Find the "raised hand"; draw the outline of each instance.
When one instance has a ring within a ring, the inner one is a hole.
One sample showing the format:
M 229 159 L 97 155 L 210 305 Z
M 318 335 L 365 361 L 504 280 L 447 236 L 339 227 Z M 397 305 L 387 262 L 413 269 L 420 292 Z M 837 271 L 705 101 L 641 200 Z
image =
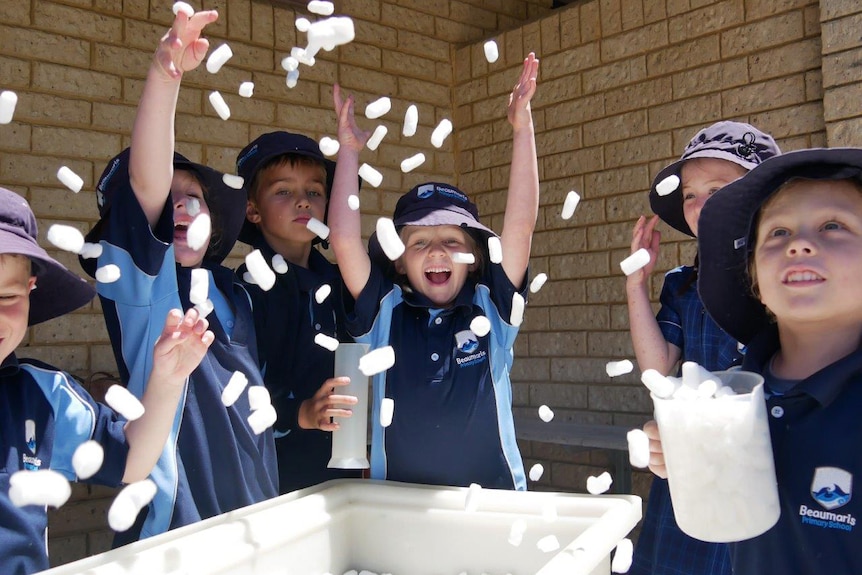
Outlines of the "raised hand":
M 338 140 L 341 146 L 358 152 L 364 147 L 370 136 L 370 132 L 360 129 L 356 123 L 354 113 L 354 99 L 353 95 L 348 96 L 346 101 L 342 98 L 340 86 L 336 83 L 333 87 L 333 98 L 335 111 L 338 119 Z
M 167 316 L 163 330 L 154 347 L 153 354 L 153 367 L 151 379 L 156 378 L 160 381 L 172 382 L 178 385 L 182 384 L 200 363 L 210 345 L 214 340 L 214 334 L 208 330 L 208 323 L 206 319 L 199 317 L 198 311 L 194 307 L 184 314 L 178 309 L 171 310 Z
M 532 51 L 525 59 L 520 76 L 509 98 L 507 113 L 508 120 L 513 127 L 517 128 L 530 125 L 532 121 L 530 102 L 536 90 L 539 61 Z
M 340 428 L 338 423 L 333 421 L 332 417 L 351 417 L 352 410 L 337 406 L 357 404 L 358 400 L 355 396 L 335 394 L 335 388 L 349 385 L 350 381 L 349 377 L 335 377 L 325 381 L 314 396 L 302 402 L 298 415 L 298 421 L 301 428 L 306 429 L 318 429 L 326 431 L 334 431 Z
M 203 60 L 209 48 L 208 40 L 200 37 L 202 30 L 209 24 L 217 20 L 219 14 L 214 10 L 195 12 L 191 18 L 181 11 L 178 12 L 171 28 L 161 40 L 154 56 L 155 61 L 166 75 L 173 79 L 181 77 L 184 72 L 195 69 Z
M 659 255 L 661 233 L 655 229 L 659 219 L 655 214 L 648 221 L 645 216 L 640 216 L 635 225 L 632 233 L 631 254 L 642 248 L 648 250 L 651 259 L 647 265 L 628 276 L 628 282 L 644 283 L 654 269 Z

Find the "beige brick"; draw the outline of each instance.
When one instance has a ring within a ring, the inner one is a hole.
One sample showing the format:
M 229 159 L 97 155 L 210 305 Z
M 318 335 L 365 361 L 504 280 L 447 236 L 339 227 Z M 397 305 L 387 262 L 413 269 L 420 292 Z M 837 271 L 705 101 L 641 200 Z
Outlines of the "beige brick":
M 586 346 L 585 344 L 586 340 L 584 332 L 553 332 L 551 333 L 533 333 L 529 334 L 529 348 L 531 357 L 557 357 L 569 355 L 581 355 L 585 353 Z M 524 339 L 524 334 L 520 334 L 519 340 Z
M 628 166 L 587 174 L 585 179 L 583 195 L 587 197 L 600 197 L 630 192 L 642 192 L 648 190 L 651 180 L 650 173 L 647 166 L 642 164 Z
M 87 546 L 87 535 L 84 533 L 62 537 L 49 537 L 49 557 L 51 567 L 59 566 L 72 561 L 86 557 L 88 553 Z
M 122 38 L 122 19 L 96 13 L 88 9 L 80 9 L 44 1 L 34 4 L 33 11 L 33 20 L 36 27 L 64 35 L 108 42 L 119 42 Z
M 646 76 L 646 65 L 644 56 L 635 56 L 637 57 L 619 61 L 583 72 L 583 83 L 585 93 L 596 92 L 643 80 Z
M 544 172 L 545 178 L 550 179 L 571 176 L 577 173 L 584 173 L 601 170 L 605 168 L 602 149 L 598 147 L 575 150 L 571 153 L 553 155 L 540 158 L 540 165 Z
M 407 100 L 417 102 L 423 102 L 433 104 L 450 99 L 450 90 L 449 86 L 439 84 L 416 79 L 406 78 L 398 78 L 398 92 L 399 96 Z
M 661 75 L 691 68 L 700 67 L 720 60 L 719 35 L 709 35 L 679 44 L 673 45 L 647 55 L 647 71 L 652 76 Z
M 522 39 L 525 53 L 532 52 L 537 52 L 541 46 L 541 31 L 538 22 L 530 22 L 522 27 Z M 510 54 L 509 57 L 513 58 L 515 54 Z
M 227 35 L 228 18 L 226 18 L 228 11 L 228 0 L 202 0 L 202 9 L 207 10 L 216 10 L 219 14 L 219 19 L 215 22 L 207 26 L 206 31 L 207 36 L 211 38 L 214 37 L 225 38 Z M 151 6 L 151 20 L 154 17 L 156 12 L 166 12 L 165 17 L 169 23 L 173 18 L 171 7 L 173 3 L 166 3 L 165 7 L 157 9 Z M 201 10 L 196 4 L 195 9 Z
M 648 25 L 602 40 L 601 45 L 601 53 L 602 61 L 609 62 L 641 54 L 668 44 L 668 29 L 665 20 Z
M 749 55 L 749 65 L 751 81 L 759 81 L 795 72 L 800 72 L 813 69 L 819 69 L 821 64 L 820 47 L 820 38 L 814 38 L 809 40 L 795 43 L 771 50 Z
M 734 60 L 724 61 L 719 63 L 685 71 L 674 75 L 672 80 L 674 97 L 685 98 L 717 90 L 724 90 L 748 84 L 749 73 L 747 60 L 743 57 Z
M 565 229 L 542 232 L 542 231 L 534 233 L 534 242 L 532 252 L 532 256 L 540 256 L 544 255 L 565 253 L 585 249 L 586 245 L 585 231 L 580 229 L 567 228 Z
M 80 313 L 66 315 L 35 326 L 31 328 L 33 341 L 38 344 L 75 343 L 106 341 L 108 338 L 102 315 Z
M 68 37 L 58 34 L 19 27 L 0 26 L 0 53 L 15 56 L 26 55 L 32 59 L 79 67 L 87 67 L 90 63 L 89 43 L 86 41 Z
M 530 47 L 525 48 L 523 41 L 523 32 L 521 28 L 507 31 L 504 35 L 504 40 L 498 43 L 498 47 L 501 51 L 500 55 L 503 60 L 503 64 L 508 66 L 516 64 L 522 60 L 528 52 Z
M 619 411 L 637 413 L 650 413 L 652 409 L 652 403 L 643 385 L 627 386 L 606 385 L 601 387 L 595 386 L 590 387 L 589 401 L 591 410 L 606 411 Z
M 297 38 L 298 32 L 295 27 L 296 14 L 291 10 L 277 5 L 273 7 L 273 26 L 275 32 L 273 46 L 278 50 L 288 53 L 291 48 L 300 44 Z M 361 26 L 366 26 L 364 21 Z
M 607 360 L 584 357 L 573 358 L 569 357 L 556 357 L 550 359 L 551 381 L 574 382 L 581 382 L 603 380 L 607 378 L 605 367 Z
M 721 42 L 722 56 L 727 57 L 749 53 L 797 39 L 801 39 L 804 33 L 803 24 L 803 15 L 799 12 L 792 12 L 751 24 L 740 26 L 722 33 Z
M 856 31 L 862 28 L 862 12 L 835 20 L 822 23 L 822 34 L 823 54 L 825 55 L 849 49 L 858 48 L 860 44 Z
M 117 76 L 74 68 L 45 63 L 35 63 L 33 67 L 33 87 L 41 89 L 61 93 L 71 94 L 79 97 L 83 96 L 96 100 L 116 99 L 120 97 L 121 80 Z
M 745 4 L 746 16 L 748 20 L 756 20 L 784 12 L 801 8 L 818 3 L 814 0 L 775 0 L 771 2 L 759 2 L 756 0 L 746 0 Z
M 434 37 L 456 44 L 460 44 L 476 40 L 486 35 L 486 31 L 462 22 L 439 18 L 435 18 L 434 24 L 435 30 L 433 33 Z
M 824 91 L 822 74 L 820 70 L 813 70 L 805 73 L 805 95 L 806 101 L 813 101 L 822 100 Z
M 399 29 L 404 29 L 433 37 L 435 29 L 435 20 L 434 16 L 412 9 L 402 7 L 391 4 L 384 3 L 382 7 L 380 20 L 382 24 L 391 26 Z
M 362 68 L 344 68 L 340 70 L 340 83 L 343 88 L 352 89 L 352 88 L 361 89 L 372 88 L 377 94 L 386 95 L 392 95 L 397 94 L 398 78 L 383 72 Z
M 593 146 L 607 142 L 623 140 L 638 136 L 644 136 L 647 132 L 647 115 L 644 110 L 640 110 L 614 116 L 610 116 L 584 124 L 583 129 L 585 146 Z
M 140 78 L 144 78 L 152 61 L 152 54 L 146 51 L 102 44 L 95 44 L 93 62 L 91 68 L 93 70 Z
M 552 406 L 554 410 L 563 408 L 586 409 L 588 406 L 588 398 L 587 387 L 570 385 L 559 383 L 536 383 L 530 385 L 530 396 L 531 402 Z
M 851 0 L 824 0 L 820 2 L 821 12 L 821 17 L 824 22 L 852 14 L 860 12 L 859 6 Z
M 513 364 L 511 374 L 511 380 L 520 382 L 527 381 L 548 381 L 550 377 L 549 366 L 549 360 L 545 358 L 527 358 L 521 357 L 516 359 Z
M 671 103 L 649 109 L 649 126 L 651 131 L 667 130 L 687 126 L 701 125 L 706 121 L 721 118 L 721 98 L 719 94 L 708 94 L 683 100 L 677 100 Z
M 610 36 L 622 30 L 621 5 L 621 0 L 599 0 L 599 5 L 601 24 L 601 32 L 604 37 Z
M 776 110 L 753 115 L 750 117 L 752 123 L 777 138 L 786 138 L 819 132 L 825 130 L 824 115 L 824 101 L 816 101 L 808 103 L 792 106 L 792 108 Z M 851 111 L 858 114 L 858 106 Z M 827 105 L 825 109 L 834 110 L 831 106 Z M 844 104 L 836 100 L 839 107 Z
M 17 25 L 26 26 L 31 23 L 31 13 L 29 4 L 17 2 L 5 2 L 0 4 L 0 21 L 10 25 Z
M 650 23 L 667 19 L 668 15 L 667 8 L 664 1 L 660 0 L 643 0 L 643 15 L 644 23 Z
M 668 23 L 669 39 L 672 44 L 699 36 L 710 34 L 744 23 L 744 11 L 743 0 L 724 0 L 694 11 L 687 12 L 679 16 L 670 17 Z M 672 13 L 669 7 L 668 12 Z
M 744 113 L 750 113 L 779 108 L 805 102 L 805 87 L 803 75 L 797 75 L 755 84 L 750 84 L 722 94 L 722 108 L 725 116 L 732 116 Z
M 537 53 L 539 56 L 556 52 L 560 50 L 561 44 L 561 34 L 560 19 L 558 13 L 543 19 L 540 23 L 541 41 L 541 52 Z
M 461 2 L 456 0 L 449 1 L 449 9 L 448 18 L 457 22 L 464 23 L 477 28 L 488 28 L 492 29 L 496 28 L 496 14 L 490 11 L 475 6 L 474 3 Z M 438 16 L 446 16 L 446 13 L 434 13 Z
M 258 2 L 251 2 L 251 37 L 253 42 L 269 46 L 273 44 L 275 35 L 273 7 L 270 3 Z
M 251 40 L 252 17 L 251 4 L 250 0 L 228 0 L 227 26 L 229 37 L 233 39 Z M 226 16 L 220 15 L 221 19 Z
M 29 151 L 32 145 L 32 130 L 30 126 L 19 123 L 22 119 L 18 117 L 18 121 L 14 122 L 7 126 L 3 126 L 3 139 L 2 148 L 6 151 L 24 152 Z
M 400 76 L 408 76 L 433 81 L 436 77 L 436 65 L 434 60 L 429 59 L 402 53 L 395 51 L 387 51 L 383 53 L 383 68 L 388 72 Z
M 122 3 L 122 11 L 124 15 L 141 18 L 147 18 L 149 11 L 149 0 L 124 0 Z M 113 2 L 115 6 L 117 2 Z
M 831 87 L 852 82 L 858 82 L 862 81 L 862 47 L 860 47 L 849 51 L 825 55 L 822 61 L 823 80 L 826 85 Z
M 860 115 L 859 103 L 862 96 L 862 83 L 858 83 L 827 89 L 824 94 L 823 105 L 825 112 L 824 117 L 827 122 L 855 117 Z
M 106 160 L 112 157 L 121 146 L 121 139 L 119 135 L 88 130 L 68 129 L 53 127 L 35 127 L 33 131 L 33 151 L 42 154 L 61 156 L 68 154 L 72 154 L 78 157 L 97 160 Z
M 554 316 L 559 310 L 564 316 L 566 313 L 562 306 L 569 306 L 583 303 L 585 298 L 583 282 L 578 280 L 561 280 L 559 281 L 548 281 L 539 293 L 530 295 L 530 302 L 531 306 L 554 306 Z M 559 321 L 558 317 L 551 317 L 551 325 Z M 565 324 L 571 327 L 573 324 Z

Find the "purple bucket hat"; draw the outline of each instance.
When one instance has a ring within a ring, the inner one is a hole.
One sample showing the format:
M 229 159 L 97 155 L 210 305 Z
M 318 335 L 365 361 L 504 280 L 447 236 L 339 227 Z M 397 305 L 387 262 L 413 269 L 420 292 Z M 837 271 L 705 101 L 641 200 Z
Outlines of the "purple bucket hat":
M 686 147 L 680 159 L 668 165 L 658 173 L 653 181 L 649 195 L 651 209 L 665 222 L 682 233 L 695 237 L 684 217 L 681 181 L 676 179 L 677 186 L 671 191 L 663 191 L 661 195 L 656 188 L 670 176 L 681 178 L 682 165 L 688 160 L 696 158 L 712 158 L 730 161 L 749 171 L 767 159 L 781 153 L 779 147 L 771 136 L 746 123 L 730 121 L 721 121 L 701 130 L 694 136 Z
M 4 188 L 0 188 L 0 253 L 22 255 L 27 257 L 32 261 L 33 275 L 37 276 L 36 286 L 30 294 L 30 308 L 28 325 L 34 325 L 69 313 L 87 304 L 95 296 L 96 290 L 84 280 L 50 257 L 37 241 L 38 231 L 35 217 L 27 201 L 20 195 Z

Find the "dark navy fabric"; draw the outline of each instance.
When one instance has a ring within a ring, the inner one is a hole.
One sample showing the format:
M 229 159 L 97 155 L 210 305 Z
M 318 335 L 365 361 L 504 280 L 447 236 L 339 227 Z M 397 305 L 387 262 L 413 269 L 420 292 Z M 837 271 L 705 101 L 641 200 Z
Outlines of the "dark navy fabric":
M 862 478 L 862 418 L 859 413 L 862 402 L 862 348 L 801 381 L 782 395 L 770 394 L 767 399 L 772 446 L 778 486 L 781 515 L 776 525 L 758 537 L 730 545 L 735 575 L 778 573 L 783 575 L 836 574 L 862 574 L 862 524 L 856 524 L 862 516 L 862 497 L 853 496 L 857 471 Z M 769 360 L 779 348 L 777 329 L 773 325 L 751 341 L 742 369 L 768 375 Z
M 247 394 L 243 393 L 234 405 L 227 408 L 222 404 L 221 393 L 235 370 L 244 373 L 250 386 L 264 385 L 258 368 L 253 320 L 249 296 L 227 268 L 205 263 L 210 272 L 212 299 L 218 289 L 233 308 L 233 325 L 222 325 L 217 311 L 207 316 L 215 339 L 201 363 L 189 379 L 163 453 L 151 476 L 159 488 L 156 497 L 145 512 L 147 516 L 131 530 L 117 536 L 116 543 L 120 544 L 147 537 L 273 497 L 277 495 L 277 470 L 272 429 L 256 436 L 247 421 L 250 411 Z M 124 382 L 134 395 L 141 397 L 152 367 L 152 350 L 170 308 L 192 308 L 189 298 L 191 269 L 176 265 L 172 243 L 173 221 L 170 201 L 152 231 L 129 185 L 116 193 L 110 212 L 103 221 L 101 241 L 103 252 L 98 261 L 98 267 L 113 263 L 120 268 L 121 278 L 113 283 L 98 283 L 97 287 L 120 372 L 126 378 Z
M 311 249 L 308 269 L 290 264 L 286 273 L 277 275 L 275 284 L 268 292 L 253 284 L 245 284 L 252 298 L 260 365 L 278 417 L 275 427 L 275 442 L 278 461 L 280 493 L 286 493 L 337 478 L 359 478 L 362 471 L 327 468 L 332 446 L 332 432 L 300 428 L 297 421 L 299 405 L 314 395 L 326 379 L 334 376 L 334 353 L 314 342 L 315 334 L 322 333 L 343 342 L 353 341 L 346 332 L 343 306 L 338 302 L 342 292 L 341 279 L 337 268 L 315 249 Z M 264 240 L 252 247 L 259 248 L 267 262 L 276 254 Z M 319 304 L 314 295 L 322 285 L 330 285 L 331 294 Z M 238 271 L 239 278 L 248 270 L 244 264 Z
M 512 412 L 512 394 L 509 374 L 513 360 L 513 345 L 519 329 L 509 323 L 515 289 L 499 265 L 494 265 L 478 284 L 467 282 L 450 309 L 434 310 L 427 299 L 415 293 L 407 293 L 384 277 L 374 264 L 369 280 L 359 297 L 348 325 L 357 342 L 366 343 L 373 349 L 391 345 L 395 352 L 395 365 L 373 379 L 371 478 L 430 484 L 464 486 L 477 482 L 484 487 L 525 490 L 526 482 L 523 465 L 516 441 Z M 379 423 L 380 405 L 384 397 L 394 399 L 393 423 L 385 429 Z M 470 331 L 469 324 L 479 314 L 490 319 L 491 332 L 479 338 Z
M 703 542 L 690 537 L 681 531 L 675 520 L 667 481 L 654 476 L 637 546 L 629 575 L 731 575 L 731 564 L 727 545 Z M 693 279 L 695 268 L 681 265 L 666 274 L 660 298 L 661 307 L 657 315 L 657 320 L 665 340 L 680 348 L 682 361 L 693 361 L 711 371 L 725 370 L 741 362 L 743 356 L 737 342 L 719 328 L 705 310 L 697 294 L 696 283 Z
M 9 498 L 10 476 L 18 471 L 48 469 L 59 472 L 70 481 L 78 480 L 71 462 L 73 453 L 81 443 L 92 439 L 104 447 L 104 461 L 100 470 L 86 482 L 118 487 L 124 474 L 128 450 L 123 428 L 126 422 L 109 408 L 94 401 L 84 389 L 67 374 L 40 362 L 24 359 L 19 362 L 13 354 L 6 358 L 0 368 L 0 445 L 3 457 L 0 473 L 0 573 L 7 575 L 24 575 L 49 568 L 47 548 L 47 515 L 45 506 L 15 507 Z

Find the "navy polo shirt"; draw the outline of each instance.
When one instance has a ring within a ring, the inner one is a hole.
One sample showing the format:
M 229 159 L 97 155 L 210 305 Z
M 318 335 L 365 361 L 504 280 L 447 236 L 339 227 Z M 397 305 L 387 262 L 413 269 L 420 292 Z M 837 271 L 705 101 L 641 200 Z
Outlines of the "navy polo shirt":
M 770 395 L 767 400 L 772 445 L 778 485 L 781 514 L 777 524 L 765 533 L 753 539 L 731 544 L 734 573 L 744 575 L 779 573 L 783 575 L 836 574 L 862 574 L 862 498 L 854 494 L 857 471 L 862 478 L 862 420 L 859 413 L 862 402 L 862 348 L 801 381 L 783 395 Z M 777 328 L 772 325 L 750 344 L 742 369 L 765 374 L 770 360 L 779 347 Z
M 215 339 L 186 384 L 166 446 L 151 476 L 159 488 L 156 497 L 131 530 L 117 536 L 116 543 L 127 543 L 277 496 L 277 462 L 271 428 L 256 436 L 247 420 L 251 410 L 246 392 L 230 407 L 224 407 L 220 395 L 235 370 L 246 375 L 249 386 L 263 385 L 257 362 L 254 328 L 249 296 L 235 279 L 232 271 L 219 265 L 204 263 L 211 274 L 210 299 L 230 305 L 233 313 L 220 318 L 219 305 L 207 318 Z M 96 284 L 121 376 L 129 391 L 141 398 L 152 367 L 152 351 L 170 309 L 192 307 L 189 297 L 191 271 L 176 264 L 172 242 L 173 231 L 172 207 L 170 201 L 152 231 L 130 185 L 117 192 L 100 237 L 103 252 L 96 265 L 116 264 L 122 273 L 118 282 Z
M 23 359 L 19 362 L 13 353 L 0 364 L 0 445 L 3 457 L 0 472 L 0 573 L 7 575 L 24 575 L 49 568 L 47 548 L 47 515 L 45 506 L 16 507 L 9 498 L 10 476 L 18 471 L 48 469 L 59 472 L 71 482 L 77 479 L 71 460 L 77 446 L 88 440 L 96 440 L 104 449 L 104 461 L 98 472 L 86 481 L 113 487 L 120 486 L 125 470 L 128 449 L 123 428 L 126 422 L 109 408 L 94 401 L 84 389 L 67 374 L 39 361 Z
M 313 342 L 318 332 L 345 342 L 353 340 L 346 333 L 343 307 L 340 303 L 342 291 L 339 270 L 317 250 L 311 249 L 308 268 L 289 264 L 287 273 L 277 274 L 275 284 L 268 292 L 253 284 L 245 284 L 251 296 L 261 371 L 279 417 L 275 425 L 275 441 L 278 463 L 280 493 L 286 493 L 337 478 L 359 478 L 361 470 L 328 469 L 332 446 L 332 432 L 299 428 L 297 417 L 300 404 L 314 395 L 325 381 L 334 375 L 334 353 Z M 260 250 L 266 260 L 271 261 L 275 253 L 261 236 L 254 247 Z M 324 285 L 330 285 L 331 294 L 319 304 L 314 294 Z M 248 270 L 243 264 L 237 272 L 240 278 Z
M 407 293 L 387 279 L 377 267 L 373 266 L 368 282 L 358 298 L 348 326 L 358 342 L 369 344 L 371 350 L 391 345 L 395 352 L 395 365 L 373 379 L 371 478 L 428 484 L 466 486 L 476 482 L 484 487 L 526 490 L 526 482 L 522 459 L 516 441 L 512 411 L 512 392 L 509 374 L 513 360 L 513 345 L 519 329 L 509 323 L 515 286 L 511 284 L 501 266 L 492 264 L 486 276 L 477 285 L 468 281 L 449 309 L 433 309 L 430 301 L 416 293 Z M 384 397 L 394 399 L 393 423 L 385 429 L 379 422 L 380 406 Z M 490 319 L 491 332 L 479 338 L 470 331 L 469 324 L 479 314 Z

